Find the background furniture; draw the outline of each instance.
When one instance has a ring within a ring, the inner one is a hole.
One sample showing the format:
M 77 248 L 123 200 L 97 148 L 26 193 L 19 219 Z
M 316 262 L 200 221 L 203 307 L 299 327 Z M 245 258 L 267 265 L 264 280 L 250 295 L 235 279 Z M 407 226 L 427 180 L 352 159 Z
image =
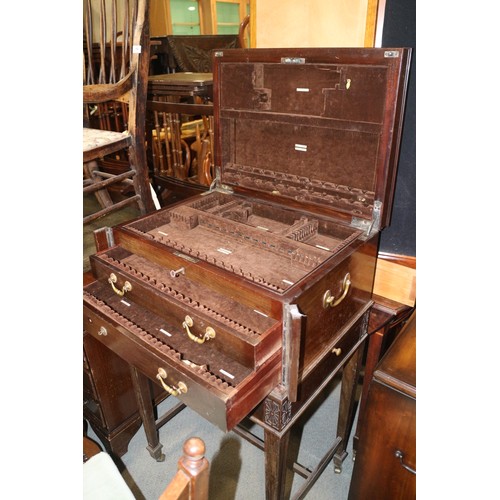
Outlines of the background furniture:
M 363 425 L 360 430 L 358 446 L 349 495 L 349 500 L 401 498 L 407 499 L 416 498 L 416 311 L 402 330 L 379 364 L 374 374 L 363 413 Z
M 214 133 L 212 96 L 213 90 L 212 73 L 198 73 L 184 72 L 149 76 L 147 111 L 148 157 L 152 170 L 153 183 L 163 206 L 201 192 L 209 187 L 214 177 L 213 154 L 213 137 Z
M 83 494 L 82 498 L 85 500 L 134 500 L 134 496 L 122 476 L 117 466 L 109 454 L 102 451 L 98 444 L 84 435 L 83 440 Z
M 121 11 L 117 12 L 113 1 L 84 0 L 84 75 L 83 96 L 84 108 L 83 153 L 84 173 L 83 194 L 94 193 L 102 207 L 98 211 L 85 217 L 83 222 L 87 223 L 110 212 L 136 202 L 143 214 L 155 210 L 149 182 L 145 145 L 145 115 L 149 51 L 148 0 L 124 0 Z M 113 198 L 110 192 L 111 187 L 119 188 L 120 199 Z
M 374 372 L 378 363 L 406 323 L 410 317 L 415 308 L 381 296 L 374 295 L 374 304 L 370 313 L 368 341 L 365 344 L 365 357 L 362 390 L 359 405 L 359 415 L 356 429 L 353 441 L 354 452 L 356 452 L 359 438 L 359 433 L 364 424 L 363 420 L 365 416 L 364 409 L 368 395 L 369 388 L 372 381 Z
M 97 443 L 84 435 L 83 440 L 83 500 L 90 500 L 94 499 L 105 500 L 127 499 L 134 500 L 135 497 L 122 476 L 119 469 L 109 454 L 103 451 Z M 160 496 L 160 500 L 207 500 L 209 483 L 209 464 L 205 456 L 205 443 L 199 438 L 193 437 L 186 440 L 183 447 L 183 454 L 178 461 L 178 471 Z
M 152 57 L 152 74 L 162 74 L 180 72 L 194 72 L 199 73 L 208 72 L 212 72 L 212 51 L 240 47 L 240 35 L 171 35 L 159 37 L 151 37 L 152 45 L 151 53 Z M 244 30 L 246 25 L 240 28 Z
M 178 466 L 178 471 L 161 496 L 159 500 L 173 500 L 177 499 L 194 500 L 207 500 L 209 488 L 209 464 L 205 456 L 205 444 L 201 439 L 193 437 L 187 440 L 184 445 L 183 450 L 183 456 L 179 459 Z

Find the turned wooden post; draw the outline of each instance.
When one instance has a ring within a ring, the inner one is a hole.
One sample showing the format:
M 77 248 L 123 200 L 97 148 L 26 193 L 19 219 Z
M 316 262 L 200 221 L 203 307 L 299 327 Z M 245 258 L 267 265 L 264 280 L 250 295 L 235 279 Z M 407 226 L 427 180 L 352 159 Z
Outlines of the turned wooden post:
M 205 457 L 205 444 L 200 438 L 194 437 L 189 439 L 184 443 L 183 450 L 184 454 L 179 460 L 177 473 L 158 500 L 174 500 L 178 499 L 201 500 L 208 500 L 209 474 L 209 465 L 208 461 Z

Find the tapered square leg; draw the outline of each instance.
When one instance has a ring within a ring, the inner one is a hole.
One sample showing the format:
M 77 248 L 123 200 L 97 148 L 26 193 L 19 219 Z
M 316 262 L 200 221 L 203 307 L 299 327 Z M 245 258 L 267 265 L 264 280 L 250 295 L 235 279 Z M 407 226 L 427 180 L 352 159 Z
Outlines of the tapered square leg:
M 347 456 L 347 447 L 348 441 L 353 424 L 357 403 L 357 399 L 356 395 L 360 368 L 362 363 L 363 349 L 359 348 L 343 368 L 342 380 L 337 431 L 337 437 L 341 438 L 341 445 L 339 450 L 334 456 L 334 465 L 336 473 L 340 473 L 342 469 L 342 464 Z
M 148 378 L 131 365 L 130 367 L 134 389 L 136 396 L 139 411 L 143 424 L 148 445 L 147 449 L 152 457 L 159 462 L 164 461 L 165 457 L 161 450 L 162 446 L 159 440 L 159 435 L 156 423 L 152 396 Z
M 286 470 L 290 432 L 288 431 L 281 436 L 265 429 L 264 436 L 265 468 L 266 492 L 266 500 L 278 500 L 285 498 L 286 476 Z

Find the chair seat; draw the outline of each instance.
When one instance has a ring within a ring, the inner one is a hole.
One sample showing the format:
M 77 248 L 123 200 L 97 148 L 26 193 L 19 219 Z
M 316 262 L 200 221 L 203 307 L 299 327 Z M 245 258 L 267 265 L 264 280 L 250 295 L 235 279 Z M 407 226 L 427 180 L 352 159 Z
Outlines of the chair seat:
M 86 162 L 114 152 L 127 147 L 131 140 L 131 136 L 128 131 L 120 132 L 83 127 L 83 161 Z
M 83 499 L 88 500 L 134 500 L 135 498 L 120 472 L 108 453 L 104 452 L 100 452 L 89 459 L 83 466 Z

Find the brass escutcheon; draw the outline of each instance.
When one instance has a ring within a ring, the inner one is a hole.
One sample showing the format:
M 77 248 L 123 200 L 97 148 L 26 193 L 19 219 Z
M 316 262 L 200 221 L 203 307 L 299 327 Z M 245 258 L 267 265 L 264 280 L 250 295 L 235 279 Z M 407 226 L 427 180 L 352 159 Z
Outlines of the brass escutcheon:
M 107 282 L 111 284 L 113 290 L 117 295 L 122 296 L 127 292 L 131 291 L 132 289 L 132 285 L 126 280 L 121 290 L 115 287 L 115 283 L 117 282 L 117 278 L 115 274 L 111 273 L 109 278 Z
M 215 338 L 216 334 L 215 330 L 212 327 L 208 326 L 203 337 L 199 337 L 191 333 L 190 329 L 194 324 L 193 319 L 187 315 L 182 325 L 183 329 L 185 329 L 187 333 L 189 338 L 193 341 L 199 344 L 203 344 L 204 342 L 209 340 Z
M 177 396 L 182 393 L 184 394 L 187 393 L 188 388 L 187 388 L 186 384 L 182 382 L 178 382 L 178 387 L 176 388 L 170 386 L 166 384 L 163 379 L 167 379 L 167 372 L 162 368 L 158 368 L 158 372 L 156 377 L 160 382 L 162 386 L 166 392 L 173 396 Z
M 326 291 L 323 296 L 323 308 L 327 309 L 329 307 L 335 307 L 339 305 L 345 298 L 350 288 L 351 282 L 350 277 L 350 273 L 347 273 L 344 278 L 343 283 L 343 293 L 336 301 L 334 296 L 332 295 L 330 290 Z

